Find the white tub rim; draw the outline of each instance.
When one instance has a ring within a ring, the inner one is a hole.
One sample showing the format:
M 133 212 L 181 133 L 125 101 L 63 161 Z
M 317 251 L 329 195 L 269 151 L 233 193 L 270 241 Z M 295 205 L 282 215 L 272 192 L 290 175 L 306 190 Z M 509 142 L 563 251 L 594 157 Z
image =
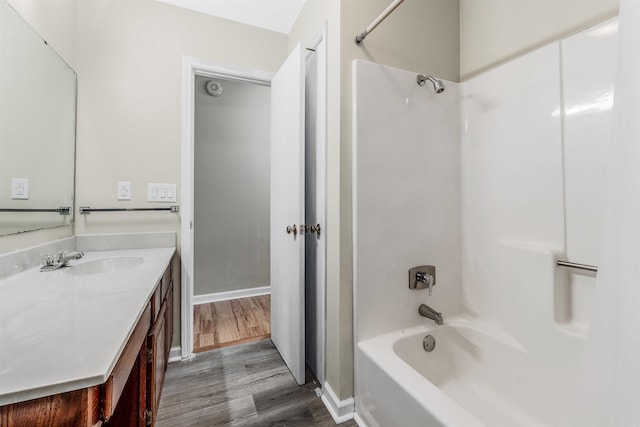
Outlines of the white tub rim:
M 459 425 L 467 427 L 486 426 L 437 387 L 415 370 L 394 351 L 394 345 L 397 340 L 404 337 L 429 333 L 437 326 L 421 325 L 387 333 L 359 342 L 357 346 L 359 351 L 363 353 L 361 356 L 369 358 L 375 365 L 396 382 L 402 389 L 414 398 L 421 407 L 444 425 Z M 422 393 L 415 393 L 419 389 Z

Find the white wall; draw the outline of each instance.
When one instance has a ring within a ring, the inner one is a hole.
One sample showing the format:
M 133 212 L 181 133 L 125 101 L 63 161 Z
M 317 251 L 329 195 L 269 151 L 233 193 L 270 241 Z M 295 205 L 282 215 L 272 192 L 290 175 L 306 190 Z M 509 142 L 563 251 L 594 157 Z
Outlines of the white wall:
M 489 68 L 545 45 L 552 41 L 561 39 L 617 15 L 619 0 L 460 0 L 460 76 L 464 80 Z
M 76 62 L 76 28 L 77 0 L 59 0 L 53 1 L 31 0 L 7 0 L 12 6 L 59 55 L 73 68 L 75 68 Z
M 270 87 L 244 82 L 214 79 L 222 84 L 223 94 L 219 97 L 212 97 L 205 92 L 205 85 L 211 78 L 196 76 L 195 93 L 194 202 L 194 243 L 195 247 L 194 268 L 194 295 L 200 295 L 259 287 L 269 285 L 269 198 L 270 166 L 268 161 L 270 154 Z
M 201 57 L 224 64 L 250 67 L 270 71 L 276 69 L 286 52 L 286 36 L 149 0 L 130 2 L 100 0 L 78 3 L 78 22 L 77 53 L 79 58 L 78 73 L 79 77 L 77 175 L 76 195 L 78 206 L 146 206 L 147 183 L 152 182 L 180 184 L 181 74 L 182 56 Z M 76 233 L 179 230 L 179 216 L 165 213 L 126 213 L 118 215 L 99 214 L 79 218 L 76 225 Z M 116 181 L 132 181 L 132 201 L 116 201 Z
M 131 207 L 146 206 L 146 186 L 148 182 L 175 183 L 180 187 L 181 70 L 182 56 L 193 56 L 228 65 L 275 71 L 286 56 L 288 39 L 286 35 L 186 10 L 151 0 L 125 1 L 103 0 L 86 1 L 64 0 L 53 2 L 38 0 L 12 0 L 13 4 L 42 35 L 62 54 L 78 73 L 78 104 L 76 186 L 76 206 L 111 207 Z M 164 213 L 121 213 L 117 214 L 93 214 L 76 219 L 76 234 L 148 231 L 180 231 L 179 215 Z M 7 252 L 70 235 L 74 232 L 69 227 L 50 231 L 28 233 L 0 238 L 0 250 Z M 132 181 L 132 201 L 119 203 L 116 198 L 116 181 Z M 174 315 L 176 324 L 174 346 L 180 342 L 179 332 L 180 300 L 176 297 Z
M 285 57 L 287 39 L 284 35 L 186 10 L 151 0 L 126 1 L 97 0 L 78 2 L 76 49 L 79 86 L 76 182 L 76 206 L 116 207 L 125 206 L 146 206 L 146 187 L 148 182 L 175 183 L 180 189 L 181 129 L 181 70 L 183 56 L 198 57 L 225 64 L 271 71 L 276 69 Z M 81 217 L 76 221 L 75 234 L 153 231 L 180 231 L 180 216 L 165 212 L 135 213 L 94 214 Z M 132 201 L 123 202 L 116 201 L 116 181 L 132 181 Z M 180 300 L 175 298 L 174 321 L 179 332 Z M 181 342 L 177 331 L 174 336 L 174 346 Z M 178 204 L 182 198 L 178 190 Z M 180 293 L 176 286 L 175 295 Z

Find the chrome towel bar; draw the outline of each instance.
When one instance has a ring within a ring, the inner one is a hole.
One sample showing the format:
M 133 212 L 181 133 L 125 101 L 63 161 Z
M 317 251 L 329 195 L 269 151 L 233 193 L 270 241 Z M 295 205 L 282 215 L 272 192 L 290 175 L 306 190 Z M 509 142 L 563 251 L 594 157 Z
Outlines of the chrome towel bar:
M 65 206 L 51 209 L 25 208 L 0 208 L 0 212 L 53 212 L 58 213 L 62 215 L 69 215 L 71 212 L 71 207 Z
M 558 260 L 557 263 L 558 266 L 561 267 L 573 268 L 597 273 L 598 271 L 598 267 L 596 266 L 584 264 L 570 262 L 568 261 Z
M 147 211 L 169 211 L 173 213 L 179 213 L 179 205 L 174 205 L 169 207 L 161 207 L 139 208 L 100 208 L 80 207 L 78 212 L 82 215 L 90 214 L 92 212 L 116 212 Z

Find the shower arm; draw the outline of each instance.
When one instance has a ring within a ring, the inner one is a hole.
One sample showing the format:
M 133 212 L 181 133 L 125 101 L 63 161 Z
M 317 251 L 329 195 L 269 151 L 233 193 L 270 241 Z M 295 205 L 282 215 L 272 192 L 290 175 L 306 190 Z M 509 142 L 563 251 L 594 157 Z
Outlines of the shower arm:
M 356 36 L 355 41 L 356 45 L 361 45 L 365 38 L 385 19 L 405 0 L 395 0 L 366 28 L 366 30 Z

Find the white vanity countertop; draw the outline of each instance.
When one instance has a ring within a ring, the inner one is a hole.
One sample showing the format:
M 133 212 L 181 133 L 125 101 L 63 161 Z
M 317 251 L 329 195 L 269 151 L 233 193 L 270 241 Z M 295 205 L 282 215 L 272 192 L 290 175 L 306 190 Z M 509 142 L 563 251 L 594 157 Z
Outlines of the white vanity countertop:
M 152 295 L 153 291 L 175 252 L 175 248 L 161 248 L 86 252 L 84 258 L 69 262 L 72 266 L 98 259 L 116 257 L 142 257 L 145 261 L 131 268 L 118 271 L 84 275 L 71 275 L 64 269 L 41 273 L 38 266 L 0 281 L 0 406 L 101 384 L 107 381 L 131 334 Z

